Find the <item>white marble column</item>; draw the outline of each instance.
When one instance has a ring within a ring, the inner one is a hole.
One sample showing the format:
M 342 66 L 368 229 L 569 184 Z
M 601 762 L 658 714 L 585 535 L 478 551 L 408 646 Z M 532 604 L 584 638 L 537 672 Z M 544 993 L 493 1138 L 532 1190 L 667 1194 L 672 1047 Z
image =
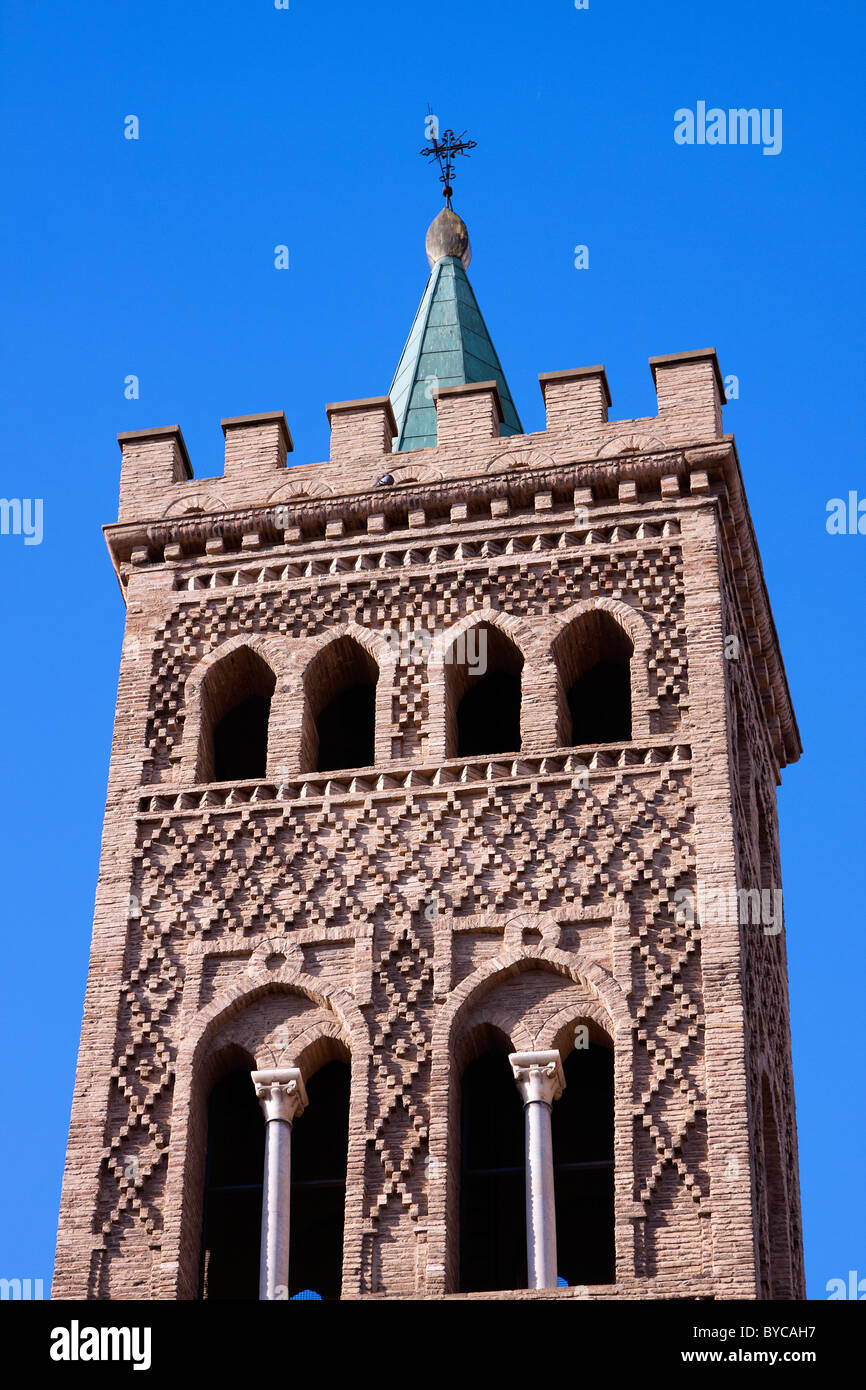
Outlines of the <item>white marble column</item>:
M 289 1266 L 291 1143 L 293 1121 L 307 1105 L 307 1097 L 301 1073 L 297 1067 L 252 1072 L 252 1079 L 266 1119 L 266 1138 L 262 1217 L 259 1299 L 264 1300 L 288 1298 Z
M 551 1127 L 551 1108 L 553 1101 L 561 1095 L 565 1082 L 559 1051 L 510 1054 L 509 1060 L 524 1105 L 525 1123 L 525 1161 L 528 1288 L 551 1288 L 557 1286 L 556 1225 Z

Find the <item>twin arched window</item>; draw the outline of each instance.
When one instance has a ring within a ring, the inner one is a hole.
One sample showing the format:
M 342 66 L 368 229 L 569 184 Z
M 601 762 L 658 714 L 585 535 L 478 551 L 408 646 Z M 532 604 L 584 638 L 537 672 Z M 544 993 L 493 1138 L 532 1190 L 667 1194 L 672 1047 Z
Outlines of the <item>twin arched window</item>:
M 513 1290 L 527 1287 L 524 1124 L 523 1108 L 508 1061 L 509 1042 L 497 1028 L 483 1026 L 461 1079 L 459 1288 L 463 1293 Z M 568 1285 L 613 1283 L 615 1276 L 614 1205 L 614 1101 L 613 1052 L 603 1040 L 572 1050 L 564 1061 L 565 1089 L 552 1108 L 557 1264 L 561 1282 Z M 259 1297 L 265 1121 L 251 1082 L 251 1057 L 227 1056 L 207 1103 L 207 1133 L 199 1297 L 210 1300 L 253 1300 Z M 339 1299 L 341 1294 L 349 1125 L 350 1067 L 347 1055 L 327 1061 L 305 1081 L 309 1104 L 292 1131 L 290 1241 L 288 1298 Z
M 444 683 L 445 757 L 469 757 L 520 753 L 526 658 L 515 640 L 492 621 L 481 621 L 457 635 L 445 649 L 441 670 Z M 631 666 L 635 643 L 620 624 L 606 609 L 590 609 L 580 614 L 559 633 L 550 649 L 556 676 L 556 723 L 559 746 L 571 746 L 628 741 L 632 738 Z M 304 673 L 299 771 L 320 772 L 371 767 L 376 763 L 376 706 L 380 667 L 371 652 L 352 636 L 343 633 L 318 651 Z M 248 647 L 239 646 L 209 668 L 202 683 L 197 781 L 249 780 L 266 776 L 270 712 L 277 678 L 262 656 Z
M 246 1058 L 229 1067 L 210 1092 L 207 1110 L 207 1142 L 203 1223 L 199 1285 L 200 1298 L 217 1300 L 253 1300 L 259 1297 L 260 1255 L 265 1138 L 265 1121 L 251 1081 L 252 1059 Z M 349 1115 L 350 1061 L 341 1057 L 326 1062 L 305 1082 L 310 1104 L 293 1128 L 291 1165 L 290 1272 L 289 1298 L 339 1299 L 341 1290 Z
M 500 1030 L 485 1026 L 481 1047 L 464 1068 L 461 1085 L 460 1184 L 460 1289 L 464 1292 L 485 1292 L 527 1287 L 525 1144 L 523 1108 L 508 1060 L 510 1045 Z M 551 1109 L 558 1273 L 560 1282 L 569 1286 L 612 1283 L 615 1278 L 614 1176 L 614 1081 L 612 1049 L 599 1041 L 571 1051 L 563 1064 L 566 1086 Z

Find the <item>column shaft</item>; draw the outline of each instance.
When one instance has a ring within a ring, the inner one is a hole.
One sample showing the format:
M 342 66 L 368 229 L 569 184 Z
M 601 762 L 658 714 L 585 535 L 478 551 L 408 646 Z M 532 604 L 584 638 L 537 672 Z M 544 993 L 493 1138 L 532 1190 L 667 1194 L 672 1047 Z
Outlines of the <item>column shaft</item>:
M 292 1126 L 285 1119 L 269 1119 L 266 1126 L 265 1169 L 263 1191 L 259 1299 L 270 1300 L 287 1296 L 289 1273 L 291 1154 Z
M 560 1057 L 557 1050 L 533 1053 L 513 1053 L 509 1058 L 514 1076 L 524 1104 L 525 1126 L 525 1162 L 528 1287 L 537 1289 L 557 1287 L 556 1225 L 551 1120 L 551 1105 L 561 1093 L 565 1083 Z
M 293 1120 L 306 1106 L 307 1098 L 300 1070 L 294 1067 L 252 1072 L 252 1079 L 266 1119 L 265 1168 L 263 1186 L 259 1295 L 260 1301 L 288 1298 L 289 1278 L 290 1207 L 291 1185 L 291 1145 Z
M 527 1232 L 528 1283 L 531 1288 L 555 1287 L 557 1282 L 556 1230 L 550 1106 L 540 1099 L 525 1104 L 526 1210 Z

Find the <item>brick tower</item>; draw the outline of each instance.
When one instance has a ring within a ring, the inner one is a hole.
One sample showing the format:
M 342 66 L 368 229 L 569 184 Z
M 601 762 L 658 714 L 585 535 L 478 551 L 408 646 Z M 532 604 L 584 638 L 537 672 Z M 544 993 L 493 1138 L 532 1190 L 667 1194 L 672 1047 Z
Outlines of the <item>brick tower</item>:
M 653 418 L 608 421 L 609 388 L 601 365 L 542 374 L 547 429 L 525 435 L 467 276 L 466 226 L 446 210 L 427 233 L 431 275 L 389 395 L 329 405 L 330 460 L 286 468 L 292 440 L 282 412 L 226 419 L 223 476 L 195 480 L 179 427 L 123 433 L 119 518 L 105 533 L 127 610 L 89 977 L 61 1208 L 54 1296 L 91 1299 L 312 1297 L 797 1298 L 805 1297 L 775 787 L 801 749 L 733 439 L 722 430 L 723 385 L 713 349 L 651 358 L 659 411 Z

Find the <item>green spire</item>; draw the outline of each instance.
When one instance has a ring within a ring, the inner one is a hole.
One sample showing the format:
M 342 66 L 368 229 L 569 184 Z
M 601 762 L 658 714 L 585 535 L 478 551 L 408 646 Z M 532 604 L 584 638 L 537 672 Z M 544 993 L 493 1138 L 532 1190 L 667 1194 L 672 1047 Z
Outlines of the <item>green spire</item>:
M 523 433 L 504 374 L 466 273 L 471 256 L 468 233 L 461 219 L 446 207 L 428 228 L 426 246 L 431 273 L 391 387 L 390 396 L 398 430 L 393 448 L 402 451 L 437 445 L 437 427 L 434 395 L 436 388 L 494 379 L 499 387 L 504 419 L 499 431 L 503 437 Z

